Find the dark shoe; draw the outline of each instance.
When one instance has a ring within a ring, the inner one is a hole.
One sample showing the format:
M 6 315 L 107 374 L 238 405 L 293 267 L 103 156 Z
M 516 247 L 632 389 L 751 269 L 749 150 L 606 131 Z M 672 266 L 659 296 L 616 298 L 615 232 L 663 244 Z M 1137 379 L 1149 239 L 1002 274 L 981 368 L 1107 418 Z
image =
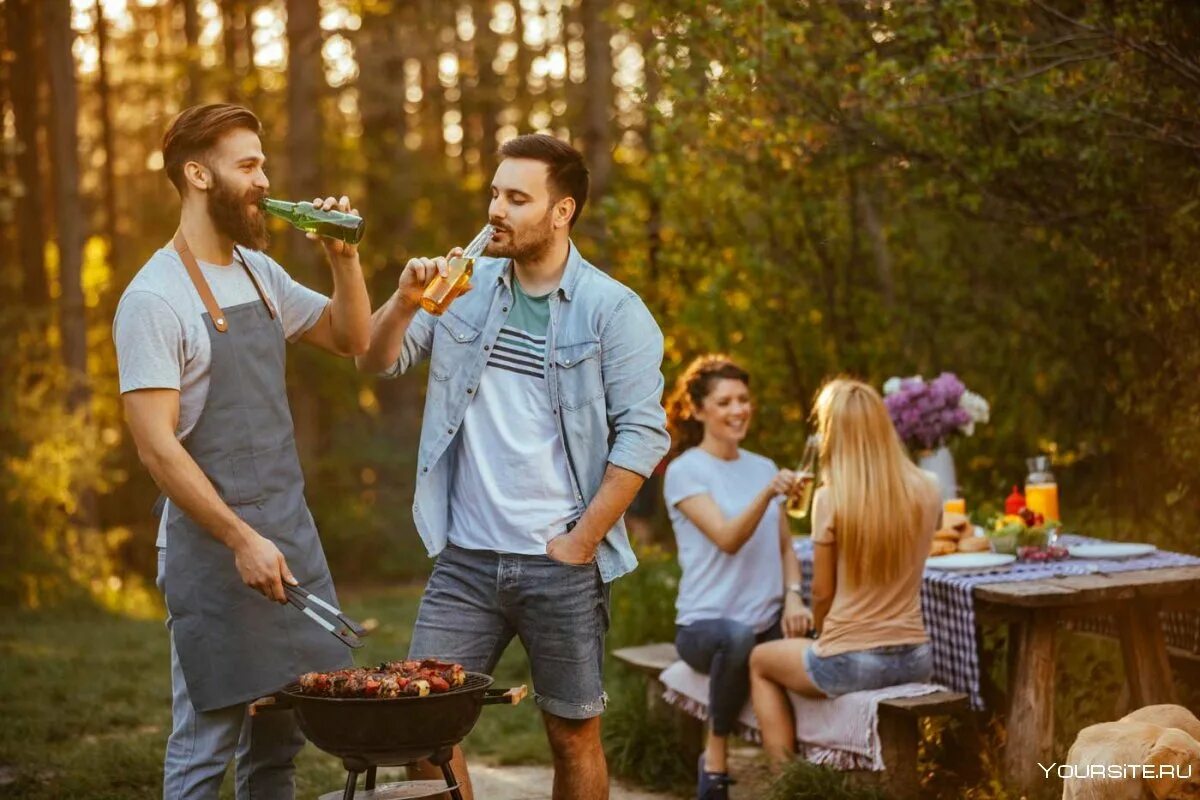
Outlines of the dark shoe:
M 728 787 L 736 782 L 725 772 L 706 772 L 705 767 L 704 753 L 701 753 L 698 763 L 697 800 L 728 800 Z

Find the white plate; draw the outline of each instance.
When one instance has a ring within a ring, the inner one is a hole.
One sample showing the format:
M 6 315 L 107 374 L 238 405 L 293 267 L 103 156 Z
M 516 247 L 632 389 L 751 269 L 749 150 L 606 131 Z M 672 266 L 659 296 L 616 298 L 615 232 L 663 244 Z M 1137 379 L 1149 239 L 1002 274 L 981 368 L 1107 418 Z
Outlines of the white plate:
M 976 553 L 957 553 L 927 558 L 926 566 L 935 569 L 961 571 L 987 570 L 1007 566 L 1016 561 L 1015 555 L 986 552 Z
M 1149 554 L 1156 551 L 1156 546 L 1150 544 L 1107 542 L 1105 543 L 1075 545 L 1067 548 L 1071 557 L 1085 559 L 1115 559 L 1135 557 Z

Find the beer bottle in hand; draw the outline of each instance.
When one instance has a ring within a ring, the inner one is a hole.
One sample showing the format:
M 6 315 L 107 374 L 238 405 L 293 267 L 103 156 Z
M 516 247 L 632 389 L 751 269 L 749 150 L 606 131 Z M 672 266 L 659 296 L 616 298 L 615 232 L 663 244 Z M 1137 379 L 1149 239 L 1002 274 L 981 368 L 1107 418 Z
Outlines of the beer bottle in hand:
M 287 222 L 300 230 L 315 233 L 321 236 L 337 239 L 352 245 L 357 244 L 363 236 L 365 223 L 362 217 L 333 209 L 325 210 L 317 208 L 310 202 L 302 202 L 294 203 L 265 197 L 259 204 L 264 211 Z
M 821 438 L 819 434 L 813 434 L 808 437 L 802 459 L 798 469 L 798 487 L 787 497 L 785 508 L 787 515 L 796 519 L 803 519 L 808 515 L 814 488 L 819 459 Z
M 494 233 L 494 228 L 489 224 L 484 226 L 474 239 L 466 247 L 462 255 L 449 259 L 447 277 L 443 277 L 439 274 L 427 286 L 420 301 L 422 308 L 432 315 L 440 316 L 457 297 L 463 293 L 473 273 L 474 261 L 484 252 Z

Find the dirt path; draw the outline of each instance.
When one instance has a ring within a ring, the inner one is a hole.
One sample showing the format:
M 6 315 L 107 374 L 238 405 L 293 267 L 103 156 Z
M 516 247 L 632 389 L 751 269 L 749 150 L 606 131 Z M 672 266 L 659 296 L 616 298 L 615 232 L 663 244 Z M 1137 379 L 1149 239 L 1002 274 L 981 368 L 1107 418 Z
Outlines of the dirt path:
M 549 766 L 471 766 L 471 771 L 476 797 L 482 800 L 550 800 L 553 775 Z M 610 800 L 679 800 L 675 795 L 647 792 L 613 781 L 610 792 Z
M 551 800 L 553 773 L 548 765 L 523 765 L 501 766 L 475 763 L 469 767 L 476 797 L 480 800 Z M 761 752 L 758 748 L 735 745 L 730 754 L 730 766 L 737 783 L 730 791 L 731 800 L 757 800 L 765 795 L 769 782 L 760 764 Z M 685 800 L 679 795 L 647 791 L 614 779 L 610 791 L 610 800 Z M 380 769 L 380 782 L 403 780 L 402 770 Z
M 481 764 L 474 764 L 469 767 L 475 796 L 479 800 L 551 800 L 553 773 L 551 767 L 542 765 L 527 765 L 497 766 Z M 610 792 L 610 800 L 682 800 L 678 796 L 665 793 L 655 793 L 631 787 L 614 779 Z M 378 776 L 379 784 L 405 780 L 402 768 L 380 768 Z M 340 791 L 321 796 L 340 797 Z

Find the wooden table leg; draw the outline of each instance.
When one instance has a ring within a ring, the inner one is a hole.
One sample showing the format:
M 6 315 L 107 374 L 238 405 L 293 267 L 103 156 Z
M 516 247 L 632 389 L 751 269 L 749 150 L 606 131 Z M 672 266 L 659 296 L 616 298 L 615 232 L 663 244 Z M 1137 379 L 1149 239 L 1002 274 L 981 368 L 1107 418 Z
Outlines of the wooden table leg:
M 1160 617 L 1160 603 L 1148 600 L 1141 600 L 1126 605 L 1118 614 L 1118 623 L 1126 675 L 1133 708 L 1139 708 L 1146 705 L 1177 702 L 1171 668 Z
M 1004 757 L 1006 777 L 1022 790 L 1032 790 L 1044 785 L 1045 776 L 1037 763 L 1049 764 L 1055 760 L 1052 756 L 1054 726 L 1055 662 L 1057 615 L 1053 609 L 1039 609 L 1028 614 L 1022 622 L 1010 624 L 1009 642 L 1012 670 L 1009 675 L 1009 706 L 1007 720 L 1007 744 Z

